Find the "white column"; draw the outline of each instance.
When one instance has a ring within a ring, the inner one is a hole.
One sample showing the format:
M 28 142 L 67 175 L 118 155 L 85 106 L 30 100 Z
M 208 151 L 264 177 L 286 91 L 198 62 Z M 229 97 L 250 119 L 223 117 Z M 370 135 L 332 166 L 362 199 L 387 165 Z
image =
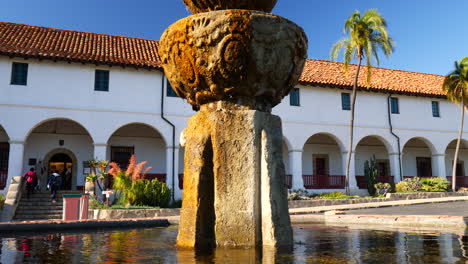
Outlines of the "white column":
M 94 151 L 93 158 L 97 160 L 107 160 L 107 144 L 103 143 L 94 143 Z
M 175 147 L 174 160 L 174 166 L 175 180 L 174 185 L 175 183 L 175 191 L 174 195 L 175 199 L 182 199 L 182 191 L 179 187 L 179 177 L 178 179 L 179 171 L 179 153 L 180 149 L 179 147 Z
M 432 155 L 432 175 L 435 176 L 446 178 L 446 169 L 445 158 L 445 154 L 436 154 Z
M 107 160 L 107 144 L 105 143 L 94 143 L 93 158 L 94 159 L 98 161 L 101 160 Z M 105 187 L 103 181 L 98 179 L 100 185 L 104 192 L 105 189 L 106 191 L 106 185 Z M 95 190 L 97 191 L 96 195 L 101 195 L 103 194 L 99 191 L 100 189 L 96 186 Z M 83 184 L 86 184 L 84 181 Z M 109 177 L 113 177 L 111 176 L 109 175 Z
M 305 189 L 304 186 L 302 174 L 302 155 L 303 151 L 302 149 L 299 149 L 295 150 L 290 150 L 289 153 L 290 170 L 292 175 L 292 189 Z
M 390 172 L 391 176 L 394 176 L 394 182 L 396 183 L 402 180 L 400 173 L 401 173 L 400 166 L 400 157 L 398 153 L 391 153 L 389 154 L 390 168 Z
M 354 150 L 351 154 L 350 166 L 349 175 L 349 179 L 350 189 L 352 193 L 358 191 L 359 189 L 357 185 L 357 183 L 355 175 L 355 153 Z M 348 152 L 342 152 L 342 161 L 343 175 L 346 175 L 347 159 Z
M 179 151 L 178 147 L 168 146 L 166 149 L 166 183 L 170 189 L 174 192 L 174 198 L 177 199 L 181 199 L 182 195 L 181 196 L 181 191 L 178 186 L 178 151 Z M 173 154 L 173 149 L 174 151 L 174 157 Z
M 26 172 L 23 172 L 24 147 L 25 142 L 19 141 L 10 141 L 9 152 L 8 171 L 8 175 L 5 189 L 7 192 L 9 184 L 13 176 L 21 176 Z

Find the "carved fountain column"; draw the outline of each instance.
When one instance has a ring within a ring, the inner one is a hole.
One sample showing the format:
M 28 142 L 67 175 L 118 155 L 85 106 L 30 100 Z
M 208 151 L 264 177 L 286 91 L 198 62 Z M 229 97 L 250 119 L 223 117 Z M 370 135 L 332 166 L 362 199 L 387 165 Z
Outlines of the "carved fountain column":
M 177 94 L 187 100 L 198 113 L 191 118 L 184 132 L 186 142 L 183 201 L 177 242 L 178 246 L 192 248 L 215 247 L 291 246 L 293 242 L 292 233 L 288 211 L 286 178 L 282 155 L 282 130 L 280 117 L 271 114 L 271 109 L 279 103 L 296 84 L 304 65 L 307 52 L 307 39 L 302 29 L 287 19 L 269 14 L 277 0 L 183 0 L 194 14 L 177 22 L 168 28 L 161 38 L 159 52 L 166 75 Z

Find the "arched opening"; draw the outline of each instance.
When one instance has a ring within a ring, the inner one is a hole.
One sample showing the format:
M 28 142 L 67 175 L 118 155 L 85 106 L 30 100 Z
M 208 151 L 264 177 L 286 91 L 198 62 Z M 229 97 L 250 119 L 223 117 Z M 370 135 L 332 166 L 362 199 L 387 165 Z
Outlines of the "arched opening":
M 48 154 L 44 160 L 47 167 L 47 171 L 51 173 L 56 173 L 60 174 L 61 178 L 61 185 L 60 189 L 67 190 L 72 190 L 73 182 L 75 178 L 73 177 L 74 165 L 76 166 L 76 158 L 70 151 L 63 149 L 57 149 Z
M 342 156 L 342 145 L 333 135 L 322 133 L 311 136 L 305 143 L 302 156 L 304 188 L 309 189 L 343 189 L 345 184 L 345 176 L 343 175 Z
M 403 172 L 404 178 L 416 177 L 432 177 L 432 155 L 431 148 L 427 140 L 422 138 L 412 138 L 404 145 L 402 155 L 402 162 Z
M 36 170 L 39 181 L 39 188 L 45 190 L 47 183 L 47 178 L 54 170 L 58 170 L 60 174 L 65 173 L 62 176 L 62 181 L 67 190 L 80 190 L 84 189 L 86 169 L 84 165 L 89 160 L 93 159 L 93 141 L 87 130 L 80 124 L 72 120 L 60 118 L 45 121 L 35 127 L 28 136 L 26 140 L 23 165 L 23 170 L 27 170 L 33 166 Z M 68 156 L 67 162 L 63 162 L 65 167 L 59 166 L 60 159 L 65 160 L 65 156 Z
M 8 136 L 6 132 L 0 124 L 0 190 L 4 190 L 6 186 L 7 182 L 8 175 L 9 157 L 9 140 Z
M 464 187 L 468 187 L 468 178 L 466 173 L 468 164 L 468 141 L 461 139 L 460 145 L 456 168 L 456 188 Z M 445 152 L 445 156 L 446 170 L 447 180 L 452 181 L 452 171 L 455 152 L 457 141 L 456 139 L 451 141 L 447 147 Z
M 145 175 L 145 179 L 152 179 L 156 178 L 162 182 L 166 182 L 166 145 L 164 140 L 161 135 L 156 129 L 149 125 L 140 123 L 132 123 L 123 126 L 116 130 L 111 136 L 108 141 L 107 157 L 112 162 L 116 162 L 123 169 L 127 168 L 130 157 L 134 154 L 138 162 L 147 161 L 146 166 L 152 167 L 150 171 Z
M 382 139 L 377 136 L 366 136 L 360 140 L 356 146 L 355 153 L 355 174 L 357 184 L 359 189 L 367 189 L 367 184 L 365 178 L 365 163 L 375 157 L 376 165 L 378 171 L 378 175 L 377 182 L 390 183 L 394 183 L 394 177 L 392 174 L 390 164 L 388 149 Z

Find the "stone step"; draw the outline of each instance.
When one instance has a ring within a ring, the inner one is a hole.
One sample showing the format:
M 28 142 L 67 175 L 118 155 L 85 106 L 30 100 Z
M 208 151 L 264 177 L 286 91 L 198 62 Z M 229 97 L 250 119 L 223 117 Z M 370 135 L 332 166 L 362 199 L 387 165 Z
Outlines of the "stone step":
M 24 218 L 24 216 L 42 216 L 57 215 L 62 214 L 62 210 L 49 210 L 45 211 L 41 210 L 36 210 L 38 211 L 22 211 L 16 212 L 16 213 L 15 217 L 20 218 Z
M 34 206 L 23 206 L 21 205 L 17 207 L 16 212 L 23 211 L 39 211 L 56 210 L 62 210 L 63 206 L 61 205 L 52 205 Z
M 51 205 L 58 206 L 62 206 L 63 204 L 63 202 L 59 200 L 58 199 L 56 203 L 52 203 L 49 199 L 49 201 L 44 201 L 26 202 L 20 202 L 18 206 L 18 207 L 23 206 L 29 207 L 42 206 L 53 206 Z
M 45 205 L 52 204 L 53 204 L 51 199 L 40 199 L 36 200 L 20 200 L 18 204 L 21 205 L 21 204 L 26 205 L 34 206 L 37 205 L 42 205 L 47 204 Z M 55 205 L 56 204 L 63 204 L 63 200 L 61 199 L 56 199 Z
M 61 220 L 62 218 L 62 214 L 56 214 L 52 215 L 23 215 L 19 217 L 15 216 L 14 221 L 22 221 L 41 220 Z
M 50 196 L 51 194 L 51 192 L 50 191 L 38 192 L 37 191 L 32 194 L 29 195 L 32 197 L 37 197 Z M 62 196 L 64 194 L 79 194 L 83 192 L 77 191 L 60 191 L 56 193 L 58 194 L 56 195 Z M 26 197 L 26 192 L 23 192 L 22 195 L 22 197 Z
M 27 196 L 23 194 L 21 198 L 22 199 L 41 199 L 47 198 L 49 199 L 51 198 L 51 194 L 50 193 L 48 194 L 39 194 L 31 195 L 29 196 L 31 197 L 27 198 Z M 56 198 L 61 198 L 63 197 L 62 194 L 58 194 L 57 193 Z
M 47 196 L 36 197 L 32 197 L 26 198 L 28 197 L 21 197 L 21 200 L 29 201 L 40 200 L 51 200 L 51 196 L 49 195 Z M 63 199 L 63 197 L 61 196 L 56 196 L 56 199 Z
M 25 215 L 21 215 L 21 217 L 17 217 L 15 214 L 15 219 L 23 219 L 21 218 L 28 219 L 49 219 L 53 218 L 58 219 L 62 218 L 62 213 L 55 213 L 57 214 L 52 214 L 34 215 L 29 214 Z

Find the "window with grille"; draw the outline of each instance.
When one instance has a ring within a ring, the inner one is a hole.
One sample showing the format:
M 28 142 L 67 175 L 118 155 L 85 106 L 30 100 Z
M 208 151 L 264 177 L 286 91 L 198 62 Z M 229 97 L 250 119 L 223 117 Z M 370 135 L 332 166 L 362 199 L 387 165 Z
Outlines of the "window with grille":
M 109 91 L 109 71 L 107 70 L 96 70 L 95 73 L 95 91 Z
M 28 64 L 26 63 L 21 63 L 13 62 L 12 64 L 11 83 L 13 85 L 27 85 L 28 68 Z
M 117 163 L 122 170 L 126 170 L 129 164 L 129 161 L 131 157 L 134 153 L 134 147 L 118 146 L 111 146 L 111 161 Z
M 300 106 L 300 92 L 299 88 L 293 88 L 290 93 L 290 105 L 293 106 Z
M 391 109 L 391 113 L 394 114 L 399 114 L 399 102 L 398 98 L 392 97 L 390 99 Z
M 437 101 L 432 101 L 432 111 L 433 117 L 440 117 L 440 115 L 439 102 Z
M 172 87 L 169 81 L 166 78 L 166 96 L 169 97 L 178 97 L 178 96 Z
M 351 109 L 350 100 L 350 94 L 348 93 L 341 93 L 342 106 L 342 110 L 349 110 Z

